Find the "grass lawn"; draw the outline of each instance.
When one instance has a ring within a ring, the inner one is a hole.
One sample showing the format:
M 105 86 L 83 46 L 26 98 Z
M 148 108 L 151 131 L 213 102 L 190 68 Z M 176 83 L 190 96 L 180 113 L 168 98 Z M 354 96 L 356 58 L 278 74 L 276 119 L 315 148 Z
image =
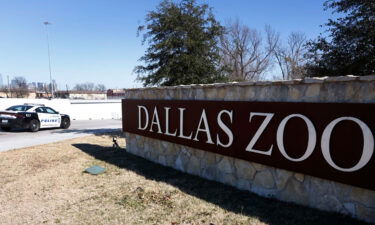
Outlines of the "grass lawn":
M 158 165 L 127 153 L 124 149 L 112 149 L 112 136 L 121 134 L 107 134 L 80 138 L 44 145 L 0 153 L 0 224 L 107 224 L 166 224 L 170 225 L 185 224 L 205 225 L 236 224 L 364 224 L 351 218 L 265 198 L 215 182 L 205 180 L 198 177 L 182 173 L 176 170 Z M 106 172 L 97 176 L 83 173 L 86 168 L 94 165 L 99 165 L 106 168 Z M 119 138 L 120 145 L 125 146 L 124 138 Z

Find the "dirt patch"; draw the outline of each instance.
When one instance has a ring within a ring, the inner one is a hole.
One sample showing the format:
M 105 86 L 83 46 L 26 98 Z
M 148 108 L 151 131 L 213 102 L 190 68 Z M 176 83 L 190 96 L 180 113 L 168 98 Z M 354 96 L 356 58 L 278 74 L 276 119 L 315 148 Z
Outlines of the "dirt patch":
M 0 153 L 0 224 L 136 224 L 258 224 L 361 224 L 357 221 L 337 214 L 328 213 L 264 198 L 221 184 L 209 181 L 179 172 L 173 169 L 164 167 L 127 153 L 124 149 L 116 149 L 112 147 L 112 136 L 121 134 L 108 134 L 106 135 L 85 137 L 44 145 Z M 88 166 L 99 165 L 106 168 L 106 172 L 98 176 L 94 176 L 83 172 Z M 126 145 L 122 136 L 118 141 L 122 148 Z

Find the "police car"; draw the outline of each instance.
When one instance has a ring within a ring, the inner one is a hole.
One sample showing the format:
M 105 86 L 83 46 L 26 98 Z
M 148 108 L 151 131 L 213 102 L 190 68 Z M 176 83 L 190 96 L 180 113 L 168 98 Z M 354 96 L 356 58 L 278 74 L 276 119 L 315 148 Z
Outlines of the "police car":
M 26 104 L 22 105 L 16 105 L 8 108 L 4 111 L 0 111 L 0 128 L 5 131 L 9 131 L 14 128 L 21 128 L 28 129 L 32 132 L 37 132 L 41 128 L 61 128 L 65 129 L 69 128 L 70 124 L 70 116 L 63 114 L 61 114 L 53 109 L 44 105 L 40 104 Z

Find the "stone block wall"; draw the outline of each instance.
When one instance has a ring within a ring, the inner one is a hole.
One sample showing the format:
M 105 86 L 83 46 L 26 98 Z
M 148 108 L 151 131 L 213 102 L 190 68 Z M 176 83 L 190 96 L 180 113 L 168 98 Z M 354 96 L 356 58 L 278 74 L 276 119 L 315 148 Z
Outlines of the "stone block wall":
M 126 132 L 127 150 L 132 153 L 158 163 L 192 174 L 234 186 L 240 189 L 251 191 L 260 195 L 324 210 L 337 212 L 350 215 L 359 219 L 370 222 L 375 222 L 375 191 L 365 189 L 306 175 L 242 160 L 204 151 L 181 145 L 128 133 Z M 324 78 L 307 78 L 302 80 L 249 82 L 201 85 L 186 85 L 171 87 L 162 87 L 135 89 L 127 89 L 125 98 L 132 99 L 197 100 L 249 101 L 288 102 L 318 102 L 375 103 L 375 75 L 362 77 L 350 76 Z

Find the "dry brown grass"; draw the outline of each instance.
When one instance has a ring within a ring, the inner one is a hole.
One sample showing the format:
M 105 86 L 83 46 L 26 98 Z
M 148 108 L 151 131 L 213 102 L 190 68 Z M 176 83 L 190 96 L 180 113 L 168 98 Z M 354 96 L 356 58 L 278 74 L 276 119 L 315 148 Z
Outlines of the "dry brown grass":
M 155 164 L 112 147 L 111 135 L 101 135 L 74 139 L 61 142 L 0 153 L 0 224 L 170 224 L 287 224 L 351 224 L 360 222 L 345 217 L 267 199 L 220 184 L 178 172 L 178 171 Z M 90 175 L 82 172 L 88 167 L 93 165 L 101 165 L 107 169 L 106 173 L 96 176 Z M 119 141 L 121 146 L 125 145 L 123 137 Z

